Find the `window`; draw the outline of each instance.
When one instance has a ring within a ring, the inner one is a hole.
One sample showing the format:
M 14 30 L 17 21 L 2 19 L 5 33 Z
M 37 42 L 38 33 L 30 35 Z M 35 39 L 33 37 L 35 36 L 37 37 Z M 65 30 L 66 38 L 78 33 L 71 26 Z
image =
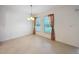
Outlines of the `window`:
M 51 32 L 51 28 L 49 18 L 50 17 L 46 16 L 44 18 L 44 32 L 49 33 Z
M 40 17 L 37 17 L 36 20 L 36 31 L 39 32 L 40 32 Z

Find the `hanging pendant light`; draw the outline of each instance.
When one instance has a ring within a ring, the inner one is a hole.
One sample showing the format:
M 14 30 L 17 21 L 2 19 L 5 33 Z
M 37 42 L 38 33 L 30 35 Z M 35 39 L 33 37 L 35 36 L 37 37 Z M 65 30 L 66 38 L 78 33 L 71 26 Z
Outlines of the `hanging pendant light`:
M 32 14 L 32 5 L 30 5 L 31 11 L 30 17 L 27 18 L 27 20 L 34 20 L 34 18 Z

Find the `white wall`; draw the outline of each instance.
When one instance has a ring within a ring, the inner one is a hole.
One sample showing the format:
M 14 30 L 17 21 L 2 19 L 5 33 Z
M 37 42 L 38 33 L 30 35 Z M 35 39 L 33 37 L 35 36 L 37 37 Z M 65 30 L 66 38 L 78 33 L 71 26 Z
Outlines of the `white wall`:
M 22 36 L 32 34 L 32 22 L 31 21 L 27 21 L 26 18 L 27 14 L 24 10 L 26 8 L 24 8 L 21 6 L 0 6 L 0 11 L 1 9 L 0 14 L 0 41 L 4 41 L 10 39 Z M 18 10 L 20 9 L 24 9 L 23 10 Z M 21 8 L 21 7 L 22 7 L 23 8 Z
M 3 15 L 4 17 L 4 13 L 2 11 L 2 6 L 0 6 L 0 40 L 3 40 L 5 35 L 4 36 L 5 26 L 5 21 Z
M 79 6 L 60 6 L 62 7 L 57 8 L 59 7 L 55 8 L 54 14 L 55 12 L 55 30 L 56 36 L 56 40 L 69 44 L 73 46 L 79 47 L 79 11 L 75 11 L 75 9 L 79 9 Z
M 42 17 L 51 13 L 54 13 L 55 19 L 55 28 L 54 26 L 55 32 L 56 40 L 73 46 L 79 47 L 79 11 L 75 11 L 75 9 L 79 9 L 79 6 L 56 6 L 49 11 L 45 13 L 40 14 L 38 15 L 42 18 L 40 19 L 43 20 L 43 18 Z M 50 34 L 45 33 L 43 32 L 43 27 L 42 26 L 43 26 L 41 23 L 41 28 L 42 30 L 39 32 L 36 33 L 38 34 L 45 37 L 50 39 Z M 41 21 L 42 24 L 43 21 Z

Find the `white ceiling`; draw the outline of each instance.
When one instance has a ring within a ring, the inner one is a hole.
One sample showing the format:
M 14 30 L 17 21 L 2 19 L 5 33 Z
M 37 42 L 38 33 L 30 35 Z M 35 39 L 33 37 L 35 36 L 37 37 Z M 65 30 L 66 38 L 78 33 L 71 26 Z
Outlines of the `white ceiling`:
M 31 8 L 30 5 L 0 5 L 0 11 L 2 9 L 6 11 L 18 12 L 23 13 L 27 13 L 25 14 L 29 16 L 31 12 Z M 55 7 L 60 7 L 56 5 L 32 5 L 32 14 L 34 15 L 45 12 L 52 9 L 55 9 Z M 74 5 L 75 9 L 79 8 L 79 6 L 75 6 Z M 68 7 L 68 6 L 67 5 L 67 7 Z M 70 5 L 70 7 L 71 7 L 71 6 Z M 72 7 L 73 7 L 73 6 L 72 5 Z
M 24 13 L 28 16 L 29 16 L 31 12 L 31 8 L 30 5 L 0 5 L 0 11 L 2 9 L 6 11 L 18 12 L 23 13 Z M 53 9 L 58 6 L 56 5 L 32 5 L 32 14 L 34 15 L 45 12 L 49 10 Z M 77 8 L 78 10 L 79 6 L 72 6 L 74 5 L 70 6 L 71 7 L 75 7 L 76 10 Z M 68 7 L 68 6 L 67 5 L 67 7 Z
M 31 9 L 30 5 L 6 5 L 2 7 L 6 7 L 4 8 L 10 11 L 13 11 L 11 10 L 19 12 L 24 12 L 29 15 L 31 11 Z M 55 5 L 32 5 L 32 12 L 34 15 L 37 14 L 48 11 L 48 10 L 52 9 Z
M 51 5 L 35 5 L 31 8 L 33 8 L 32 12 L 33 10 L 33 14 L 37 14 L 48 11 L 49 10 L 53 8 L 55 6 Z

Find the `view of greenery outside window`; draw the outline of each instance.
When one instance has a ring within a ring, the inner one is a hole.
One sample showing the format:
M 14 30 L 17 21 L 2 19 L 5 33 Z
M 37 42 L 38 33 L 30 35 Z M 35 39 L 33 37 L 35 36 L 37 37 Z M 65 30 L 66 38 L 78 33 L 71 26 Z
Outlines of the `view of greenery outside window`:
M 44 16 L 44 32 L 48 33 L 52 32 L 51 31 L 50 21 L 48 16 Z
M 40 32 L 40 17 L 38 17 L 40 16 L 36 17 L 36 32 Z

